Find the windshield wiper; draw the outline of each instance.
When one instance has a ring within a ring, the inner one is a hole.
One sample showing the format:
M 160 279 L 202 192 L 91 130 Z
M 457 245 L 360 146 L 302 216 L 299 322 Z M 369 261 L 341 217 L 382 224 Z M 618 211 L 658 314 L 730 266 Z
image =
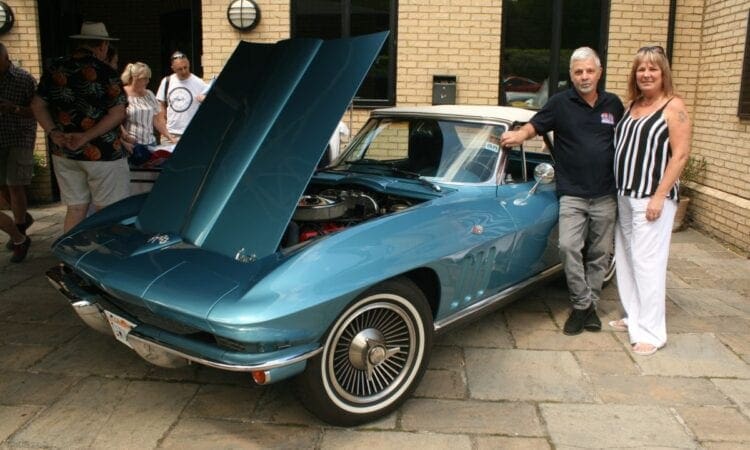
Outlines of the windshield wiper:
M 420 183 L 429 187 L 437 192 L 441 192 L 441 187 L 435 183 L 423 178 L 419 173 L 403 169 L 390 165 L 390 170 L 395 174 L 399 175 L 403 175 L 405 178 L 418 180 Z

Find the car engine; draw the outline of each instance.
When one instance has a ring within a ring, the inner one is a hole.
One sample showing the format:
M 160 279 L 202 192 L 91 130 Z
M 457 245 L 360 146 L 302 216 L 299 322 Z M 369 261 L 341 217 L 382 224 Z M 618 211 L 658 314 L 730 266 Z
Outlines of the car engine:
M 305 194 L 300 198 L 291 222 L 288 226 L 280 248 L 285 248 L 336 232 L 362 222 L 406 209 L 421 201 L 373 192 L 367 192 L 360 187 L 324 189 L 313 194 Z

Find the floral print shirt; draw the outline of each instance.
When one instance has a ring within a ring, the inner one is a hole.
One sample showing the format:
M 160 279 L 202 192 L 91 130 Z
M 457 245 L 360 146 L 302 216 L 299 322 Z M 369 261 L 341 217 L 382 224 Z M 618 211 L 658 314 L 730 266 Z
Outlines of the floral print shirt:
M 98 59 L 88 49 L 77 49 L 72 56 L 55 60 L 43 74 L 39 83 L 37 94 L 47 102 L 49 111 L 57 127 L 64 132 L 82 132 L 93 127 L 107 114 L 109 109 L 118 105 L 127 105 L 127 99 L 119 76 L 113 69 Z M 52 144 L 52 154 L 76 160 L 89 161 L 113 161 L 124 157 L 118 125 L 75 151 Z

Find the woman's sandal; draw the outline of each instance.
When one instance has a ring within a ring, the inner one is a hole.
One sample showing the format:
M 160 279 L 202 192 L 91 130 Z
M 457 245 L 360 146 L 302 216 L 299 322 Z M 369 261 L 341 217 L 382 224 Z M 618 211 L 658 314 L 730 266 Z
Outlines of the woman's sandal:
M 658 351 L 662 347 L 658 347 L 652 344 L 644 343 L 635 343 L 632 347 L 633 353 L 640 356 L 648 356 L 652 355 Z
M 627 320 L 627 318 L 622 318 L 622 319 L 610 321 L 608 323 L 609 326 L 616 331 L 623 332 L 624 332 L 628 331 Z

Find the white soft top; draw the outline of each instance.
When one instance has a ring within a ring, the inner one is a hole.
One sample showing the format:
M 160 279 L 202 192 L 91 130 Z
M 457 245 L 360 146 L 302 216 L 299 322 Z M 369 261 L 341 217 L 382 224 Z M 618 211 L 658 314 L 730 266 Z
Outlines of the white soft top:
M 515 107 L 497 106 L 475 105 L 437 105 L 433 106 L 402 106 L 375 110 L 371 113 L 373 117 L 399 115 L 424 116 L 437 116 L 447 118 L 467 118 L 471 119 L 514 122 L 528 122 L 534 115 L 536 111 Z

